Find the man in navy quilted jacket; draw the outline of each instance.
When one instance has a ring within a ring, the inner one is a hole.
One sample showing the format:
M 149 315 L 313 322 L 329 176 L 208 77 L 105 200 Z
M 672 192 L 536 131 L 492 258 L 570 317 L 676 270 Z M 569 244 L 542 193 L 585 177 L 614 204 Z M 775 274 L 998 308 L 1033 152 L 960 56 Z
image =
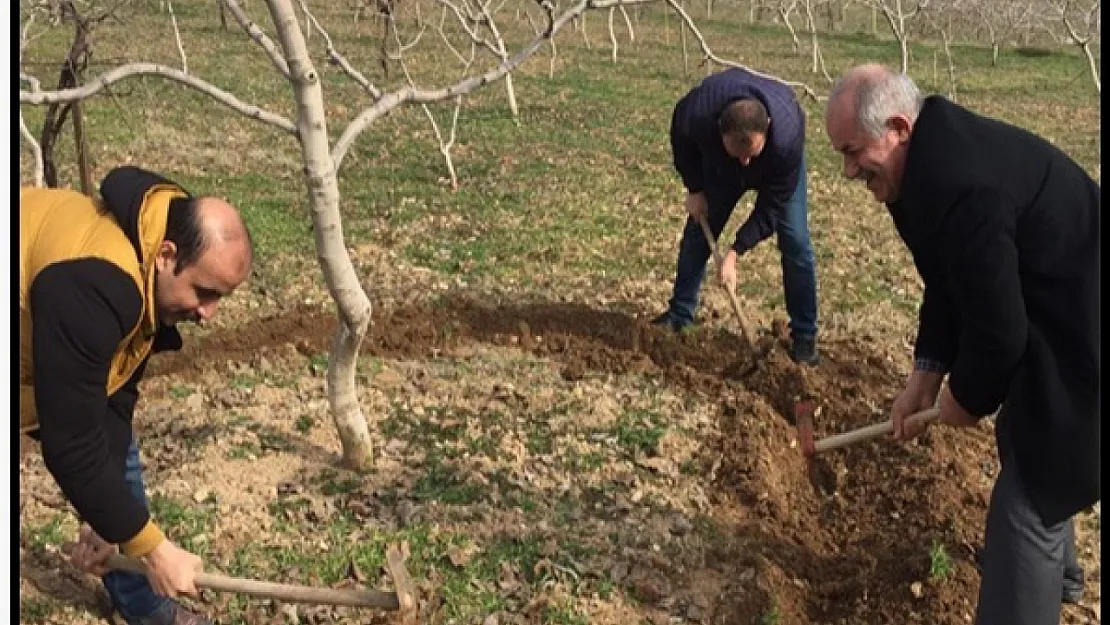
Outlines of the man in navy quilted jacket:
M 786 308 L 789 316 L 792 341 L 791 356 L 797 362 L 817 364 L 817 308 L 815 262 L 807 224 L 806 168 L 804 152 L 805 116 L 789 85 L 736 67 L 708 77 L 679 101 L 673 113 L 670 135 L 675 166 L 687 190 L 685 206 L 688 216 L 680 246 L 674 289 L 668 310 L 652 322 L 677 331 L 692 324 L 710 248 L 697 220 L 704 215 L 715 238 L 721 234 L 741 196 L 750 189 L 758 193 L 753 211 L 736 232 L 735 240 L 718 270 L 721 280 L 734 289 L 736 282 L 736 259 L 776 232 L 780 252 Z

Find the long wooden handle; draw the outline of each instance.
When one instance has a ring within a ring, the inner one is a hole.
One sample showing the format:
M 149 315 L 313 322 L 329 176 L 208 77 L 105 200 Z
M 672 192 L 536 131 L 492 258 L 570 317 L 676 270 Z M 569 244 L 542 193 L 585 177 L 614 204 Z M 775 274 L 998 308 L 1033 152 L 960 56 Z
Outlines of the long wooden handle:
M 745 341 L 752 347 L 756 338 L 751 328 L 747 323 L 734 290 L 730 285 L 725 285 L 730 302 L 739 323 Z M 709 245 L 718 266 L 722 263 L 722 258 L 716 244 L 716 240 L 711 231 L 708 224 L 703 216 L 696 218 Z
M 195 579 L 195 586 L 223 592 L 230 592 L 282 600 L 286 602 L 295 603 L 374 608 L 396 611 L 401 607 L 396 593 L 372 590 L 334 589 L 275 583 L 239 578 L 234 578 L 212 573 L 198 573 Z M 137 560 L 118 554 L 113 554 L 105 561 L 108 567 L 117 570 L 146 574 L 146 567 Z
M 831 436 L 817 441 L 814 446 L 814 452 L 818 453 L 842 447 L 888 434 L 893 431 L 893 424 L 891 420 L 878 423 L 847 432 Z M 939 408 L 930 408 L 906 417 L 906 422 L 919 423 L 925 423 L 936 419 L 939 415 Z

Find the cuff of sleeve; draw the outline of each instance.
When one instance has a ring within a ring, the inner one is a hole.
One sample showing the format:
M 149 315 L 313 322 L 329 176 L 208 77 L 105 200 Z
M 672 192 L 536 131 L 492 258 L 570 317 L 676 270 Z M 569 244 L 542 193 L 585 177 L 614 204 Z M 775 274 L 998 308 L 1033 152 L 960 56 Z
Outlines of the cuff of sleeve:
M 946 364 L 938 360 L 923 357 L 919 357 L 914 359 L 914 371 L 923 371 L 943 374 L 947 373 L 949 369 Z
M 120 545 L 122 553 L 130 557 L 137 558 L 145 556 L 155 549 L 165 538 L 163 532 L 155 525 L 153 521 L 148 521 L 139 533 L 129 540 Z

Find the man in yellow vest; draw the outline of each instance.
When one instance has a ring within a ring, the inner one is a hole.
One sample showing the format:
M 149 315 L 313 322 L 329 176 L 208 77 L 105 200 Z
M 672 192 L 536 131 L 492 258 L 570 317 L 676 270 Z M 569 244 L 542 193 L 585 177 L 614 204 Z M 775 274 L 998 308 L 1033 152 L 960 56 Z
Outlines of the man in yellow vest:
M 139 383 L 151 352 L 181 349 L 181 337 L 174 325 L 181 322 L 202 323 L 212 318 L 221 299 L 234 291 L 249 276 L 253 257 L 250 235 L 239 213 L 228 202 L 212 197 L 194 197 L 178 185 L 154 173 L 130 166 L 113 169 L 101 183 L 99 200 L 64 189 L 24 188 L 20 194 L 20 431 L 40 440 L 44 463 L 86 526 L 71 556 L 76 565 L 101 576 L 116 609 L 130 625 L 203 625 L 211 623 L 172 600 L 180 594 L 195 594 L 194 575 L 201 570 L 201 560 L 168 540 L 150 517 L 132 422 Z M 149 575 L 104 571 L 103 558 L 115 548 L 146 563 Z

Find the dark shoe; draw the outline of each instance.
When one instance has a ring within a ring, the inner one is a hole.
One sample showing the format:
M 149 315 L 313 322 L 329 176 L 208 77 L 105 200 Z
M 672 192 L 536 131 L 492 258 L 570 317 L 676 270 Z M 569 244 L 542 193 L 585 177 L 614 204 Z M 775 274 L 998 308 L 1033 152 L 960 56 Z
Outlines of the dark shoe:
M 790 354 L 791 359 L 799 364 L 815 365 L 819 362 L 819 357 L 816 344 L 816 340 L 811 338 L 795 338 L 792 343 Z
M 174 601 L 168 601 L 158 610 L 150 616 L 133 619 L 128 619 L 129 625 L 214 625 L 212 621 L 182 606 Z
M 680 332 L 690 324 L 684 324 L 673 318 L 669 312 L 665 312 L 655 318 L 650 323 L 653 325 L 667 328 L 676 333 Z

